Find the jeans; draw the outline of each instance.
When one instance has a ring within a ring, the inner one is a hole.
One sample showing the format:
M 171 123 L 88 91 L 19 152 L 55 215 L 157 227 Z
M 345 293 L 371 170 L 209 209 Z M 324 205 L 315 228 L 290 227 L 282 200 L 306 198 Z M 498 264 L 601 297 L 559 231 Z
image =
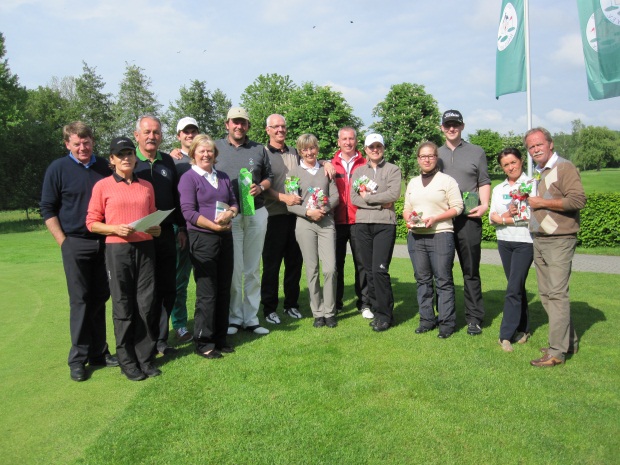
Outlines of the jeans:
M 500 328 L 499 340 L 511 340 L 516 332 L 529 333 L 529 321 L 528 302 L 525 284 L 533 258 L 533 243 L 505 241 L 498 240 L 498 251 L 500 255 L 507 280 L 507 287 L 504 301 L 503 316 Z
M 455 293 L 452 269 L 454 260 L 455 252 L 454 235 L 450 232 L 430 234 L 417 234 L 409 233 L 407 239 L 408 249 L 414 270 L 414 274 L 417 284 L 417 296 L 420 318 L 420 327 L 431 329 L 438 325 L 441 332 L 449 334 L 454 333 L 456 320 L 455 303 Z M 436 296 L 438 318 L 436 317 L 434 308 L 435 292 Z

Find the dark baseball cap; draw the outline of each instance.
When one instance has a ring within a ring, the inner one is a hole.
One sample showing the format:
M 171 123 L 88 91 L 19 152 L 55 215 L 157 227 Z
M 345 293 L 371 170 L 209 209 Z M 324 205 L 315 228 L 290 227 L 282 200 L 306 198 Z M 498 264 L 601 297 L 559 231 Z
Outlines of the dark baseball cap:
M 125 137 L 116 137 L 111 141 L 110 148 L 110 154 L 119 154 L 122 150 L 126 149 L 130 149 L 135 151 L 135 146 L 133 142 L 129 138 Z
M 462 114 L 457 110 L 449 110 L 445 112 L 444 112 L 442 116 L 442 119 L 441 124 L 443 125 L 447 122 L 453 121 L 462 124 L 464 123 Z

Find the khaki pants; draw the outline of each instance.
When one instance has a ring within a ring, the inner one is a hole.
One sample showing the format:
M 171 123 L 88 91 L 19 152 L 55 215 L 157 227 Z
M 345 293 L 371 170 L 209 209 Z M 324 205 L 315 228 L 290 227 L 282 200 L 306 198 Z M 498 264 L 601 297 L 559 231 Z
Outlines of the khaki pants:
M 573 257 L 577 241 L 576 236 L 534 236 L 534 261 L 536 268 L 539 292 L 543 306 L 549 317 L 549 354 L 564 361 L 566 352 L 577 347 L 578 339 L 572 324 L 570 313 L 569 288 L 569 282 Z

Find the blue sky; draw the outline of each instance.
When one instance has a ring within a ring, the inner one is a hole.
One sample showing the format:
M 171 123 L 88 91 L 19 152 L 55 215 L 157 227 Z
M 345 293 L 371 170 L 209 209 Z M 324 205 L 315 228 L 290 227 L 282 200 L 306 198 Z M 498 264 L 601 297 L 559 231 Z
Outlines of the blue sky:
M 244 89 L 260 74 L 274 73 L 289 75 L 296 84 L 309 81 L 341 91 L 356 113 L 367 124 L 372 123 L 372 108 L 385 97 L 391 85 L 406 82 L 421 83 L 438 102 L 440 110 L 455 108 L 463 112 L 467 134 L 479 129 L 521 133 L 527 129 L 525 93 L 507 95 L 495 100 L 495 59 L 501 0 L 435 1 L 264 0 L 223 2 L 190 0 L 167 1 L 149 0 L 103 1 L 41 0 L 2 0 L 0 7 L 0 30 L 5 36 L 9 66 L 28 89 L 50 83 L 52 77 L 77 76 L 82 73 L 82 60 L 95 67 L 107 84 L 106 91 L 116 94 L 127 62 L 140 66 L 152 81 L 152 89 L 165 107 L 178 96 L 179 88 L 194 79 L 206 80 L 208 89 L 221 88 L 236 105 Z M 571 121 L 578 118 L 585 124 L 620 130 L 620 98 L 589 102 L 581 43 L 576 0 L 530 0 L 533 123 L 557 132 L 571 130 Z

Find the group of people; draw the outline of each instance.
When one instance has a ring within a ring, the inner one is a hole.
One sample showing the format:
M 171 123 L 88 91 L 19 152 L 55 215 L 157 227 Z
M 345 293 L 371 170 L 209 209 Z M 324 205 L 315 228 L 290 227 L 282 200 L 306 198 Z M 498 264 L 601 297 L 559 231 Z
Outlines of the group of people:
M 137 146 L 126 136 L 111 141 L 108 160 L 93 155 L 93 130 L 79 121 L 64 127 L 64 139 L 69 155 L 53 162 L 46 172 L 40 208 L 47 227 L 61 248 L 70 300 L 71 347 L 68 360 L 72 380 L 88 380 L 87 365 L 119 366 L 128 380 L 141 380 L 162 373 L 153 362 L 157 354 L 168 356 L 176 351 L 168 344 L 170 320 L 179 342 L 194 341 L 197 355 L 212 360 L 235 351 L 227 337 L 245 329 L 260 335 L 270 332 L 259 323 L 258 312 L 262 303 L 266 323 L 278 325 L 280 270 L 284 262 L 284 316 L 302 319 L 299 302 L 302 262 L 305 266 L 313 327 L 337 327 L 337 315 L 344 307 L 344 269 L 348 242 L 354 259 L 356 307 L 377 333 L 393 326 L 394 301 L 389 271 L 396 235 L 395 203 L 400 197 L 402 176 L 398 167 L 384 160 L 385 144 L 380 133 L 366 136 L 362 155 L 354 127 L 343 127 L 338 134 L 338 150 L 330 161 L 319 162 L 320 143 L 313 134 L 301 134 L 293 148 L 286 143 L 287 127 L 283 115 L 271 114 L 265 123 L 269 141 L 264 147 L 246 137 L 251 121 L 245 108 L 230 108 L 226 121 L 227 137 L 216 141 L 202 133 L 193 117 L 182 118 L 176 127 L 181 149 L 168 154 L 158 151 L 162 140 L 161 123 L 153 114 L 139 117 L 134 134 Z M 464 123 L 461 113 L 451 109 L 442 115 L 441 127 L 447 142 L 441 147 L 426 141 L 416 149 L 420 173 L 407 184 L 403 215 L 409 230 L 407 243 L 415 275 L 420 322 L 414 333 L 423 334 L 438 327 L 438 338 L 447 339 L 455 332 L 456 316 L 452 268 L 456 252 L 463 274 L 467 334 L 481 335 L 484 316 L 480 271 L 482 217 L 489 210 L 489 221 L 497 226 L 498 246 L 508 282 L 498 344 L 512 352 L 512 342 L 527 343 L 530 333 L 525 282 L 532 260 L 536 265 L 540 296 L 549 317 L 549 346 L 541 349 L 542 357 L 531 362 L 536 367 L 554 366 L 564 362 L 566 354 L 578 351 L 577 337 L 571 323 L 568 283 L 579 223 L 579 211 L 586 203 L 576 167 L 553 152 L 552 136 L 542 127 L 526 132 L 524 144 L 537 165 L 538 181 L 526 177 L 518 149 L 505 149 L 497 159 L 508 178 L 492 191 L 484 150 L 461 139 Z M 197 288 L 193 335 L 187 330 L 187 288 L 192 268 Z M 111 294 L 117 357 L 111 355 L 106 341 L 105 304 Z M 142 228 L 135 221 L 157 211 L 172 211 L 158 225 Z M 516 187 L 535 185 L 522 209 L 513 198 Z

